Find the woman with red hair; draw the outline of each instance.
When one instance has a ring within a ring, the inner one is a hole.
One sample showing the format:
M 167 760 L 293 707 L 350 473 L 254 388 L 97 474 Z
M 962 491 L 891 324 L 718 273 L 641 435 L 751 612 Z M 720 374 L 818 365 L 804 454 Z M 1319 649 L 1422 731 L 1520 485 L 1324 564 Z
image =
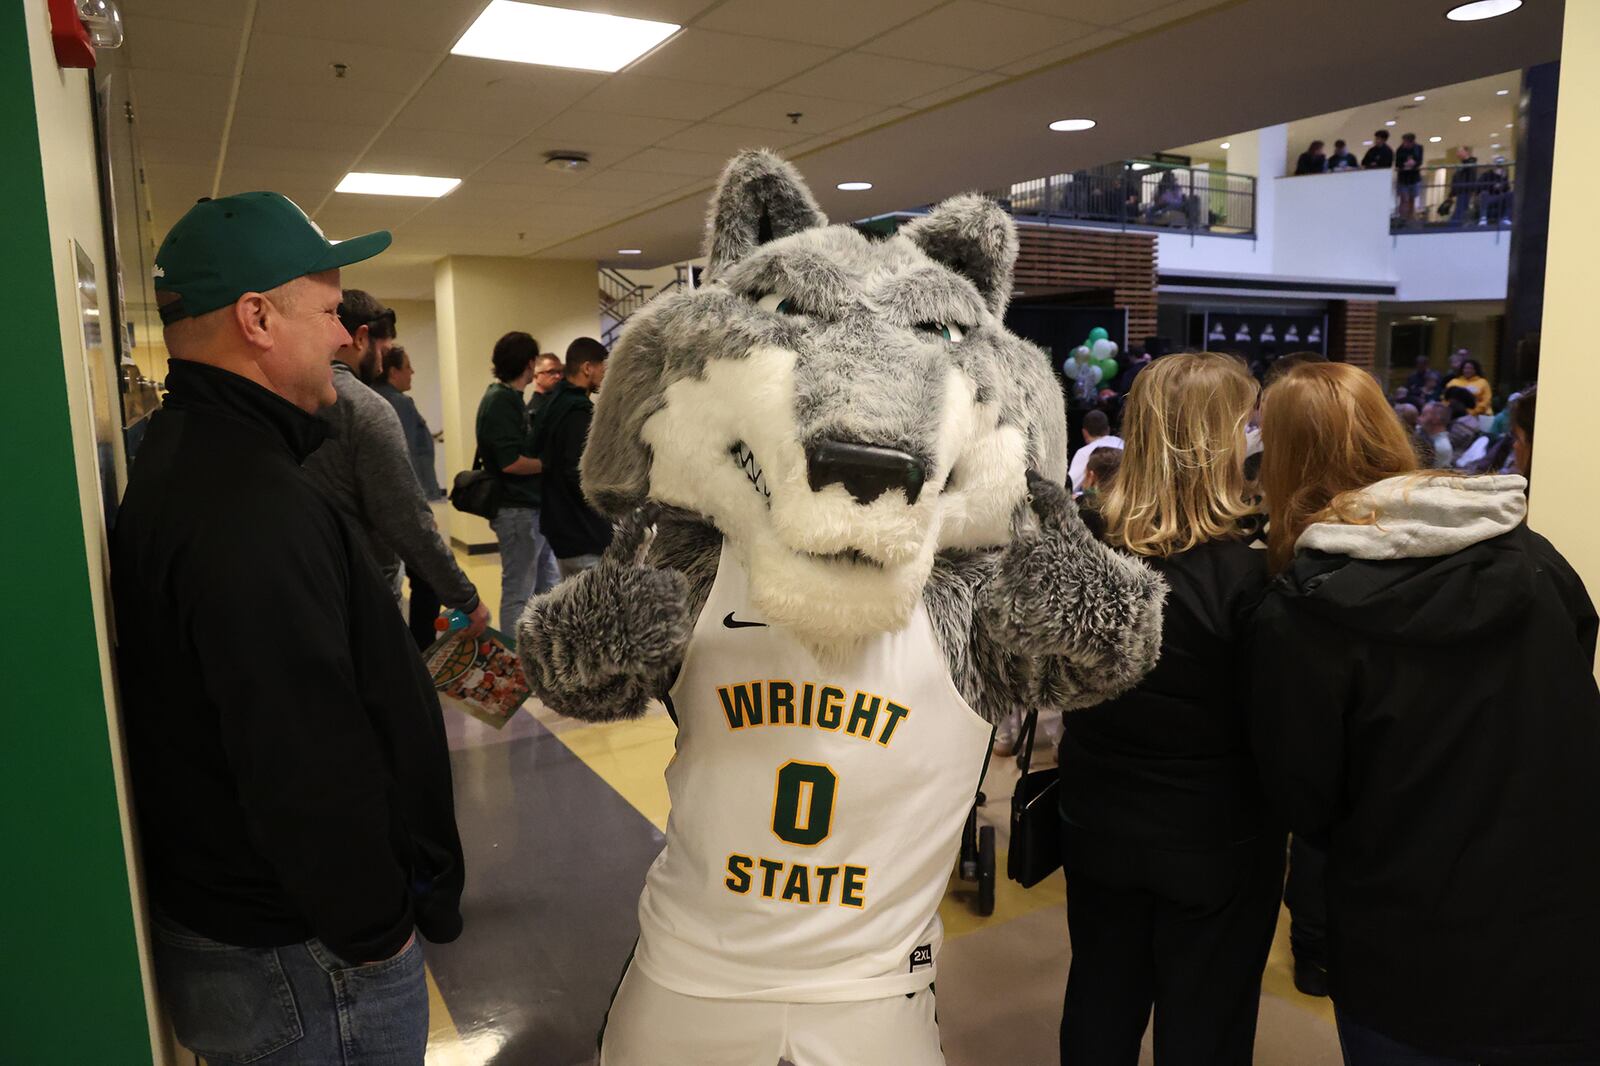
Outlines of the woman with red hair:
M 1329 983 L 1348 1064 L 1573 1063 L 1600 1061 L 1600 771 L 1600 695 L 1594 679 L 1597 616 L 1581 581 L 1553 546 L 1525 526 L 1524 478 L 1418 473 L 1412 444 L 1371 376 L 1347 364 L 1299 365 L 1268 388 L 1263 402 L 1261 479 L 1269 516 L 1269 562 L 1277 577 L 1253 619 L 1253 742 L 1269 798 L 1294 832 L 1326 843 Z

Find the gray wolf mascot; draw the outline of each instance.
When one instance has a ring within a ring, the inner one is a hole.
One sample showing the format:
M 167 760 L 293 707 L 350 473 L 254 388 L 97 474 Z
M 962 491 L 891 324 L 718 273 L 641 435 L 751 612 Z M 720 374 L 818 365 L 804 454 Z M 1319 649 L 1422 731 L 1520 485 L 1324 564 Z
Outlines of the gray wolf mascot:
M 630 322 L 612 356 L 581 466 L 585 495 L 619 524 L 600 565 L 529 603 L 517 636 L 533 691 L 557 712 L 594 722 L 631 718 L 660 698 L 678 723 L 676 754 L 666 773 L 672 802 L 665 848 L 648 873 L 640 904 L 641 937 L 608 1018 L 601 1051 L 605 1066 L 706 1066 L 790 1061 L 798 1066 L 941 1064 L 932 990 L 943 936 L 937 912 L 987 757 L 994 723 L 1024 706 L 1085 707 L 1129 688 L 1154 664 L 1164 586 L 1147 568 L 1096 543 L 1062 487 L 1067 457 L 1063 396 L 1044 354 L 1003 328 L 1018 238 L 1001 208 L 980 196 L 956 196 L 884 240 L 827 222 L 794 168 L 768 152 L 747 152 L 730 162 L 711 205 L 704 285 L 656 300 Z

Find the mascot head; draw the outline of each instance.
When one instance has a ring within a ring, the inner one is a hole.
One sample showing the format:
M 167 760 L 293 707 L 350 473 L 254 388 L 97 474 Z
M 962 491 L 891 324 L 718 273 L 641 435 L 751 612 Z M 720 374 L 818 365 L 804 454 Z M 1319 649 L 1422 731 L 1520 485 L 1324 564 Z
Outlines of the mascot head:
M 827 221 L 794 168 L 768 151 L 737 156 L 724 172 L 710 212 L 703 286 L 658 299 L 629 322 L 611 359 L 582 462 L 584 491 L 598 508 L 616 517 L 649 500 L 699 514 L 721 531 L 748 566 L 753 603 L 767 616 L 818 648 L 844 645 L 908 622 L 939 550 L 988 548 L 1008 542 L 1025 506 L 1027 470 L 1062 482 L 1067 458 L 1062 394 L 1043 353 L 1003 328 L 1017 243 L 1013 222 L 997 204 L 974 194 L 952 198 L 884 240 Z

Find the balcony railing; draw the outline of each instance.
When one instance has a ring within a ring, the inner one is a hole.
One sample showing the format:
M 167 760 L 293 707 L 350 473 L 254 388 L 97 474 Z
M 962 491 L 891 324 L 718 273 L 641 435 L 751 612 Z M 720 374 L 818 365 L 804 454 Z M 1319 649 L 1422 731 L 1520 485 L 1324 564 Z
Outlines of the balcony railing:
M 1515 163 L 1422 167 L 1417 180 L 1411 183 L 1400 182 L 1401 172 L 1396 173 L 1395 200 L 1390 229 L 1394 232 L 1441 232 L 1481 228 L 1510 228 L 1513 214 Z
M 1255 231 L 1256 177 L 1183 165 L 1130 160 L 1014 184 L 1005 195 L 1015 216 L 1046 221 L 1068 220 L 1115 225 L 1124 228 L 1147 228 L 1248 236 Z

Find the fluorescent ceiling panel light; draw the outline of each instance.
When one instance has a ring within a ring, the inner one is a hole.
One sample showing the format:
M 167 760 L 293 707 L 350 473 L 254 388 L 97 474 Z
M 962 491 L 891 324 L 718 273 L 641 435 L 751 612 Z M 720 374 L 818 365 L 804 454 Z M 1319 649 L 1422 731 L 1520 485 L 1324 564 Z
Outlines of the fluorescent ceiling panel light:
M 1462 4 L 1448 11 L 1446 15 L 1448 20 L 1461 22 L 1478 21 L 1498 17 L 1514 11 L 1522 6 L 1523 0 L 1476 0 L 1473 2 Z
M 351 172 L 336 187 L 335 192 L 346 193 L 433 198 L 441 197 L 456 188 L 461 182 L 460 178 L 394 174 Z
M 1506 123 L 1504 128 L 1508 129 L 1512 129 L 1513 127 L 1513 123 Z
M 1442 141 L 1442 136 L 1432 136 L 1428 139 L 1430 143 L 1438 143 Z
M 1499 149 L 1503 146 L 1499 143 L 1494 143 L 1490 145 L 1492 149 Z
M 1504 96 L 1509 94 L 1510 90 L 1508 89 L 1501 89 L 1496 92 L 1496 96 Z
M 1220 143 L 1220 149 L 1227 150 L 1231 149 L 1231 142 L 1225 141 Z
M 1096 124 L 1095 120 L 1083 118 L 1061 119 L 1050 123 L 1049 127 L 1052 131 L 1063 132 L 1072 132 L 1083 131 L 1094 128 Z
M 1385 126 L 1392 127 L 1396 125 L 1396 120 L 1388 120 L 1385 122 Z
M 1130 169 L 1134 171 L 1142 171 L 1150 169 L 1151 164 L 1144 162 L 1135 162 L 1130 165 Z
M 617 255 L 637 255 L 642 254 L 642 250 L 638 249 L 633 249 L 618 249 Z
M 1473 118 L 1469 115 L 1463 115 L 1458 118 L 1458 121 L 1463 123 L 1470 122 Z
M 1371 146 L 1374 142 L 1369 139 L 1362 142 L 1364 146 Z
M 452 54 L 506 61 L 615 73 L 680 30 L 676 24 L 537 5 L 508 0 L 492 0 L 451 50 Z
M 1426 99 L 1426 95 L 1422 94 L 1413 96 L 1413 100 L 1416 102 L 1421 102 Z
M 836 185 L 837 189 L 843 191 L 864 191 L 869 190 L 873 187 L 872 183 L 863 181 L 847 181 Z

